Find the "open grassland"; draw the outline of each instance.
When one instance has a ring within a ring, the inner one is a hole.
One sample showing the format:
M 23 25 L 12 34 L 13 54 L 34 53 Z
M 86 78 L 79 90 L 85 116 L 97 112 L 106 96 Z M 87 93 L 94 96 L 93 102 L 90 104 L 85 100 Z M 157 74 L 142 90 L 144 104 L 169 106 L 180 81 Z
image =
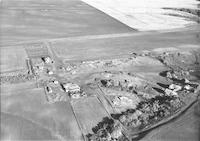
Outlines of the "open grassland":
M 50 137 L 53 136 L 58 139 L 61 140 L 82 140 L 82 133 L 81 133 L 77 123 L 74 116 L 70 105 L 69 102 L 61 102 L 52 104 L 48 104 L 45 97 L 44 90 L 42 89 L 36 89 L 34 90 L 29 90 L 21 92 L 18 92 L 18 94 L 12 95 L 7 95 L 5 94 L 1 96 L 1 112 L 6 113 L 11 116 L 8 117 L 13 119 L 13 122 L 18 120 L 19 119 L 22 123 L 29 122 L 31 122 L 26 125 L 28 126 L 29 124 L 36 123 L 36 125 L 35 126 L 31 126 L 27 128 L 30 132 L 27 131 L 27 137 L 24 133 L 23 130 L 25 130 L 26 126 L 19 125 L 15 123 L 17 127 L 16 126 L 14 131 L 12 132 L 18 132 L 16 130 L 20 128 L 23 128 L 21 129 L 23 133 L 19 134 L 21 137 L 19 135 L 19 139 L 23 139 L 25 135 L 27 139 L 32 139 L 28 137 L 30 136 L 32 130 L 36 130 L 41 128 L 45 128 L 44 135 L 46 131 L 46 130 L 52 133 Z M 4 120 L 2 124 L 3 124 L 7 126 L 4 130 L 7 128 L 11 128 L 13 127 L 9 127 L 10 124 L 6 124 L 6 120 L 4 123 Z M 13 117 L 17 116 L 17 120 Z M 8 136 L 5 132 L 6 135 L 3 136 Z M 12 134 L 11 131 L 10 134 Z
M 77 118 L 82 129 L 84 134 L 92 133 L 92 129 L 96 124 L 102 120 L 102 118 L 108 116 L 108 114 L 100 103 L 96 97 L 87 97 L 89 98 L 78 100 L 80 101 L 73 102 L 72 104 L 76 117 Z
M 0 64 L 0 69 L 1 73 L 13 71 L 17 71 L 27 69 L 26 62 L 27 55 L 26 52 L 23 47 L 19 46 L 14 46 L 10 47 L 1 47 L 0 50 L 0 57 L 1 55 Z

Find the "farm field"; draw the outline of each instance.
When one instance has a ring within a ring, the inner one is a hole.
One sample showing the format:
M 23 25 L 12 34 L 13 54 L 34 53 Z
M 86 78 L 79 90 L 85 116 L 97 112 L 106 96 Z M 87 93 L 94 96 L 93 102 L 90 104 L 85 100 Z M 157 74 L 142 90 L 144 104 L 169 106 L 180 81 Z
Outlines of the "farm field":
M 1 96 L 2 94 L 9 95 L 14 95 L 20 93 L 18 92 L 23 92 L 24 90 L 26 91 L 30 90 L 31 92 L 31 89 L 36 89 L 34 88 L 38 89 L 37 88 L 36 82 L 32 81 L 34 82 L 19 83 L 15 84 L 7 84 L 1 85 Z
M 0 0 L 1 5 L 0 12 L 0 57 L 0 72 L 1 134 L 0 141 L 22 141 L 33 140 L 44 141 L 48 140 L 71 141 L 89 141 L 90 136 L 97 135 L 92 141 L 113 136 L 118 141 L 125 141 L 119 136 L 124 134 L 136 139 L 132 141 L 198 141 L 200 128 L 199 123 L 200 107 L 196 100 L 200 90 L 200 33 L 199 0 L 159 0 L 113 0 Z M 173 117 L 177 115 L 172 111 L 187 107 L 191 101 L 196 103 L 181 115 L 158 127 L 159 121 L 165 121 L 166 117 Z M 139 138 L 134 138 L 136 130 L 143 133 L 144 129 L 151 129 Z M 176 9 L 163 9 L 163 4 L 169 8 Z M 189 15 L 193 17 L 183 17 L 184 13 Z M 132 129 L 127 131 L 123 128 Z M 181 12 L 178 8 L 183 8 Z
M 65 39 L 58 41 L 54 41 L 52 42 L 52 46 L 55 51 L 57 56 L 67 61 L 78 60 L 94 59 L 103 57 L 116 56 L 127 54 L 131 54 L 133 52 L 140 52 L 144 50 L 148 50 L 150 51 L 159 48 L 182 48 L 183 46 L 187 46 L 187 48 L 191 46 L 198 47 L 199 43 L 200 43 L 199 38 L 199 33 L 197 29 L 200 27 L 196 27 L 196 30 L 195 28 L 190 31 L 181 31 L 165 33 L 153 33 L 143 34 L 137 33 L 124 37 L 120 35 L 114 37 L 110 36 L 96 37 L 89 38 L 71 39 Z
M 0 53 L 1 57 L 0 62 L 0 69 L 1 73 L 5 72 L 16 71 L 27 69 L 26 62 L 27 56 L 26 52 L 24 48 L 20 46 L 13 46 L 11 47 L 0 47 Z
M 77 118 L 82 129 L 84 134 L 92 133 L 92 129 L 96 124 L 102 120 L 102 118 L 108 116 L 108 114 L 105 110 L 103 106 L 101 104 L 96 97 L 89 97 L 85 99 L 81 99 L 80 101 L 76 101 L 72 103 L 73 109 L 75 113 L 76 117 Z
M 42 127 L 36 123 L 18 116 L 12 114 L 1 112 L 1 139 L 4 140 L 53 140 L 57 139 L 50 133 L 52 132 L 47 129 Z
M 179 28 L 183 28 L 191 25 L 195 25 L 199 22 L 194 19 L 198 19 L 199 14 L 194 12 L 188 12 L 189 10 L 191 11 L 195 9 L 198 9 L 200 4 L 198 0 L 175 0 L 177 1 L 172 0 L 168 0 L 167 2 L 164 0 L 129 0 L 81 0 L 92 6 L 125 24 L 140 31 L 146 31 L 153 30 L 157 31 L 166 30 L 171 30 Z M 182 8 L 183 9 L 190 9 L 188 10 L 178 10 Z
M 39 43 L 33 43 L 25 44 L 24 47 L 26 51 L 28 56 L 30 57 L 28 58 L 33 58 L 38 56 L 42 56 L 49 55 L 48 52 L 48 50 L 45 44 L 46 43 L 41 43 L 43 42 Z
M 26 137 L 30 139 L 29 136 L 30 135 L 32 130 L 36 130 L 42 128 L 44 128 L 44 135 L 48 130 L 51 134 L 47 137 L 51 138 L 52 136 L 55 138 L 60 139 L 81 140 L 82 140 L 82 135 L 78 126 L 70 105 L 69 102 L 61 102 L 52 104 L 48 104 L 45 97 L 44 90 L 42 89 L 34 89 L 36 90 L 31 90 L 20 92 L 18 92 L 18 94 L 6 96 L 8 95 L 3 94 L 1 97 L 1 111 L 4 115 L 4 113 L 8 114 L 10 118 L 14 118 L 15 116 L 19 117 L 15 121 L 19 120 L 22 122 L 29 122 L 27 126 L 22 126 L 22 133 L 25 129 L 31 132 L 28 132 Z M 1 130 L 5 131 L 5 137 L 9 137 L 9 131 L 7 134 L 6 129 L 6 127 Z M 25 134 L 22 134 L 22 137 L 19 136 L 19 140 L 21 138 L 21 139 L 25 138 Z M 1 123 L 7 126 L 6 121 Z M 34 126 L 28 126 L 29 124 L 33 124 L 34 122 Z M 20 125 L 15 130 L 19 129 L 21 125 Z M 18 125 L 17 123 L 13 123 L 17 125 Z
M 31 0 L 14 0 L 10 1 L 2 0 L 2 6 L 0 10 L 1 16 L 1 32 L 5 34 L 1 34 L 1 44 L 6 44 L 13 43 L 30 40 L 36 40 L 57 38 L 78 36 L 108 34 L 121 33 L 130 32 L 134 31 L 134 30 L 121 23 L 101 12 L 90 6 L 85 3 L 78 0 L 69 0 L 65 1 L 57 0 L 59 1 L 53 0 L 49 1 L 45 0 L 39 0 L 35 1 Z

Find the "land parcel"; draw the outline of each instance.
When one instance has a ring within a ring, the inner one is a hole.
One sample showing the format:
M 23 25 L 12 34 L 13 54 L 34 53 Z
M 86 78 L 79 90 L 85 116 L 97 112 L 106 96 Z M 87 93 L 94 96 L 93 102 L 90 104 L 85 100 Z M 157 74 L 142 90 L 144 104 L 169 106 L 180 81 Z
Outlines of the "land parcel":
M 1 55 L 0 64 L 0 69 L 1 73 L 9 72 L 14 71 L 26 70 L 27 69 L 26 62 L 27 56 L 26 52 L 24 48 L 20 46 L 14 46 L 10 47 L 0 47 L 0 57 Z
M 93 98 L 92 96 L 90 97 L 76 101 L 72 102 L 72 104 L 76 117 L 78 120 L 84 134 L 85 135 L 89 133 L 92 133 L 92 128 L 96 126 L 104 117 L 108 116 L 108 114 L 105 110 L 103 106 L 102 106 L 100 102 L 95 96 Z
M 186 30 L 188 31 L 165 32 L 144 32 L 126 33 L 113 34 L 101 35 L 96 35 L 84 36 L 64 38 L 57 40 L 52 40 L 52 46 L 55 51 L 57 56 L 66 60 L 67 61 L 79 60 L 96 59 L 102 59 L 102 57 L 107 57 L 128 54 L 135 52 L 140 52 L 146 50 L 150 51 L 161 47 L 163 48 L 176 47 L 184 45 L 199 45 L 199 39 L 194 38 L 198 33 L 194 30 L 190 30 L 192 31 Z
M 3 137 L 12 137 L 16 140 L 32 140 L 38 137 L 40 141 L 41 137 L 39 133 L 40 132 L 44 133 L 45 140 L 52 139 L 52 135 L 57 140 L 68 140 L 73 141 L 82 140 L 82 134 L 79 128 L 76 120 L 73 113 L 69 102 L 59 102 L 52 104 L 48 104 L 45 97 L 44 89 L 34 89 L 21 92 L 17 92 L 17 94 L 11 95 L 1 94 L 1 115 L 3 115 L 1 121 L 2 128 Z M 8 119 L 12 119 L 12 123 L 16 126 L 9 125 Z M 12 132 L 6 130 L 10 128 Z M 20 120 L 21 124 L 16 123 Z M 31 131 L 37 131 L 38 129 L 38 132 L 34 132 Z M 40 130 L 41 128 L 44 130 Z M 34 133 L 34 138 L 33 136 Z
M 100 11 L 79 0 L 65 0 L 67 1 L 59 0 L 14 0 L 10 1 L 3 1 L 0 11 L 1 15 L 1 34 L 1 44 L 7 44 L 14 43 L 20 41 L 34 40 L 49 39 L 66 37 L 70 37 L 88 35 L 94 35 L 118 33 L 123 33 L 132 31 L 134 30 L 125 25 L 121 23 Z

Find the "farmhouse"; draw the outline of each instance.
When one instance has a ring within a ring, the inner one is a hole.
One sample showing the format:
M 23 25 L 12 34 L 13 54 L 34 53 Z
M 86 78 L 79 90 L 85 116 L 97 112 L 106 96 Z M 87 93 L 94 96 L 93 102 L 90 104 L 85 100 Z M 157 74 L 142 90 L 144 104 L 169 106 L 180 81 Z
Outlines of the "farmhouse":
M 79 93 L 80 92 L 80 88 L 77 84 L 71 83 L 64 83 L 63 86 L 66 92 L 69 93 Z
M 82 91 L 79 85 L 72 83 L 66 83 L 62 84 L 62 85 L 66 93 L 67 92 L 68 93 L 70 97 L 75 99 L 86 96 L 86 93 Z
M 47 64 L 52 63 L 52 59 L 49 57 L 42 57 L 41 59 L 43 60 L 45 64 Z

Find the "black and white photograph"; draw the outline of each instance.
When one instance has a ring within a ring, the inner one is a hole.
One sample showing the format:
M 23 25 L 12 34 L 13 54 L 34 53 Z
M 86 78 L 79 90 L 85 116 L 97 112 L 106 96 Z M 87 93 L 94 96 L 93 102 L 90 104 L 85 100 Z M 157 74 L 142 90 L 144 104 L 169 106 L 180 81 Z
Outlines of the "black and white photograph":
M 0 122 L 1 128 L 0 141 L 200 141 L 200 0 L 0 0 L 0 109 Z

